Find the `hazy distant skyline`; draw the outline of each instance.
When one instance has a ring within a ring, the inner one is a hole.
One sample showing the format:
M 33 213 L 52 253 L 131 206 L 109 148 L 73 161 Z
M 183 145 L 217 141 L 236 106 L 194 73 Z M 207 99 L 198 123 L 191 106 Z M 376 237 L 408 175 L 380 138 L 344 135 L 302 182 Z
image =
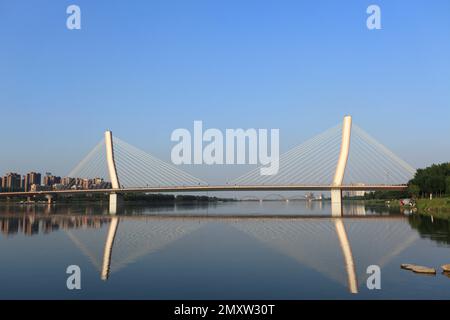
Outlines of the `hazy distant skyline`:
M 340 122 L 345 114 L 351 114 L 358 125 L 415 167 L 450 160 L 450 2 L 446 0 L 434 1 L 221 1 L 64 1 L 0 1 L 0 129 L 0 176 L 7 172 L 49 171 L 58 175 L 66 175 L 102 137 L 105 130 L 110 129 L 120 138 L 166 161 L 170 161 L 171 132 L 178 128 L 192 129 L 194 120 L 202 120 L 206 128 L 280 128 L 281 153 Z M 200 178 L 217 180 L 247 171 L 248 167 L 236 169 L 201 166 L 189 170 Z M 366 25 L 366 8 L 371 4 L 378 4 L 382 11 L 382 30 L 367 30 Z M 82 12 L 82 30 L 66 29 L 66 7 L 71 4 L 79 5 Z

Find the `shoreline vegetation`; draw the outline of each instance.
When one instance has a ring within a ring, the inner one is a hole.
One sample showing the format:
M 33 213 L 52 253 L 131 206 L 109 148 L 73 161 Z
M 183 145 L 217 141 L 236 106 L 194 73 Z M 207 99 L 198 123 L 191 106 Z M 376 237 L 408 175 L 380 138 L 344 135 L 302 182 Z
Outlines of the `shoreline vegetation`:
M 221 202 L 235 201 L 234 199 L 228 198 L 222 198 L 197 195 L 179 195 L 157 194 L 125 194 L 123 200 L 128 203 L 139 204 L 139 203 L 154 204 L 177 203 L 198 203 Z M 59 196 L 55 199 L 56 203 L 64 204 L 77 203 L 89 203 L 96 202 L 103 203 L 101 202 L 109 203 L 109 198 L 107 194 L 92 194 L 90 195 L 81 195 Z M 47 202 L 46 198 L 44 196 L 40 197 L 34 197 L 30 202 L 26 197 L 20 196 L 22 197 L 13 197 L 9 199 L 0 199 L 0 203 L 31 204 Z
M 450 197 L 443 197 L 445 198 L 423 199 L 418 199 L 417 204 L 417 209 L 420 214 L 432 215 L 441 218 L 450 219 Z
M 443 163 L 441 164 L 434 164 L 426 168 L 417 170 L 414 178 L 409 181 L 407 190 L 403 191 L 380 191 L 368 193 L 360 197 L 347 198 L 353 200 L 362 200 L 367 205 L 380 206 L 384 206 L 392 208 L 410 208 L 419 214 L 438 216 L 446 219 L 450 219 L 450 163 Z
M 418 169 L 413 179 L 408 184 L 408 191 L 413 199 L 415 199 L 417 210 L 420 214 L 431 214 L 449 219 L 450 217 L 450 162 L 447 163 L 435 164 L 424 169 Z
M 450 219 L 450 196 L 445 196 L 431 199 L 427 198 L 419 198 L 413 199 L 413 205 L 402 205 L 401 202 L 402 197 L 393 197 L 374 199 L 349 198 L 344 201 L 359 201 L 363 202 L 366 206 L 382 207 L 397 208 L 414 209 L 418 214 L 431 215 L 442 218 Z
M 399 207 L 410 208 L 416 209 L 419 214 L 438 214 L 445 217 L 450 218 L 450 196 L 445 197 L 430 199 L 424 198 L 414 199 L 416 205 L 412 206 L 402 206 L 398 198 L 375 199 L 363 200 L 357 200 L 357 201 L 361 201 L 370 206 L 387 206 L 393 208 Z M 349 201 L 355 201 L 357 199 L 353 199 Z

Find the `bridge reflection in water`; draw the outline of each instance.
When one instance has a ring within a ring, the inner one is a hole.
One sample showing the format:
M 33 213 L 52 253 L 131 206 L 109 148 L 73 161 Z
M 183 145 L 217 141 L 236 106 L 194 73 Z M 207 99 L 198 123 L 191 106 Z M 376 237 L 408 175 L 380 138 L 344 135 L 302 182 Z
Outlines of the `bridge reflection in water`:
M 420 236 L 404 222 L 405 218 L 401 217 L 370 217 L 328 218 L 324 217 L 292 218 L 278 218 L 274 217 L 258 219 L 230 217 L 211 218 L 161 217 L 112 217 L 110 221 L 103 253 L 103 261 L 99 263 L 85 246 L 71 234 L 71 238 L 80 249 L 100 270 L 102 280 L 107 280 L 111 274 L 144 256 L 158 251 L 211 222 L 218 222 L 230 225 L 256 239 L 268 247 L 293 259 L 305 266 L 348 288 L 349 292 L 357 294 L 361 285 L 365 285 L 366 268 L 370 265 L 384 266 L 393 258 L 412 245 Z
M 22 230 L 24 234 L 31 236 L 40 232 L 47 233 L 58 230 L 63 230 L 74 244 L 99 272 L 101 279 L 106 280 L 114 273 L 148 255 L 162 250 L 188 235 L 212 223 L 229 226 L 248 235 L 269 249 L 279 252 L 311 270 L 320 274 L 335 282 L 348 288 L 349 292 L 357 294 L 364 285 L 367 278 L 366 270 L 369 265 L 377 265 L 381 268 L 412 245 L 420 237 L 418 232 L 412 229 L 405 216 L 384 216 L 374 215 L 370 210 L 366 211 L 363 206 L 353 205 L 352 215 L 343 218 L 326 216 L 220 216 L 176 216 L 167 214 L 153 215 L 126 215 L 122 216 L 73 214 L 60 214 L 53 212 L 49 214 L 43 214 L 28 212 L 28 208 L 21 214 L 17 214 L 17 208 L 4 211 L 0 217 L 0 226 L 2 233 L 13 234 Z
M 113 217 L 109 226 L 104 251 L 101 272 L 101 279 L 107 280 L 111 272 L 116 272 L 127 265 L 148 254 L 155 252 L 180 239 L 186 235 L 200 228 L 204 223 L 197 220 L 182 219 L 173 220 L 153 218 L 138 218 L 136 219 Z M 121 220 L 123 230 L 119 228 L 119 220 Z

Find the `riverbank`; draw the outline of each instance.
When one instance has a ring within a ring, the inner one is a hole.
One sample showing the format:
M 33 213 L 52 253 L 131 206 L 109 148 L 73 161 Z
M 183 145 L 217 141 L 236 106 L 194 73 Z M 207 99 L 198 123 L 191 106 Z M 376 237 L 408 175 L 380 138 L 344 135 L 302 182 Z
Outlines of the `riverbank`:
M 435 198 L 431 200 L 426 198 L 419 199 L 415 200 L 415 206 L 418 212 L 422 214 L 429 214 L 445 216 L 446 218 L 450 218 L 450 197 L 446 197 L 442 198 Z M 399 200 L 394 199 L 390 200 L 386 199 L 371 199 L 369 200 L 364 200 L 365 205 L 372 206 L 386 206 L 392 208 L 402 207 Z
M 182 194 L 178 195 L 170 194 L 154 194 L 132 193 L 128 193 L 123 196 L 123 200 L 127 203 L 134 203 L 139 204 L 146 203 L 157 204 L 180 203 L 207 203 L 216 202 L 235 201 L 234 199 L 228 198 L 220 198 L 212 196 L 196 195 L 186 195 Z M 84 195 L 60 195 L 54 198 L 54 203 L 66 204 L 89 203 L 109 203 L 109 194 L 86 194 Z M 39 195 L 30 198 L 22 196 L 12 197 L 10 199 L 4 198 L 0 198 L 0 204 L 16 203 L 17 204 L 30 204 L 47 203 L 47 199 L 43 196 Z
M 443 198 L 435 198 L 431 200 L 429 199 L 419 199 L 416 201 L 416 205 L 419 213 L 428 214 L 439 215 L 448 218 L 450 218 L 450 197 L 445 197 Z
M 396 199 L 366 199 L 364 200 L 356 200 L 363 203 L 368 206 L 375 207 L 387 207 L 394 208 L 401 207 L 400 202 L 400 200 Z

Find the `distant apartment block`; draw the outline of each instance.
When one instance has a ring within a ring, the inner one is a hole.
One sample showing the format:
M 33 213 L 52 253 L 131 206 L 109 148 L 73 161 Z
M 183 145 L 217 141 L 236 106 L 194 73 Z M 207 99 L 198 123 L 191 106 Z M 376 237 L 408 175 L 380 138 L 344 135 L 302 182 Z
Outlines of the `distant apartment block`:
M 56 184 L 61 184 L 61 177 L 52 175 L 50 174 L 46 174 L 43 179 L 43 185 L 46 186 L 52 186 Z
M 20 174 L 10 172 L 5 175 L 1 180 L 1 189 L 4 191 L 20 191 L 21 189 L 21 178 Z
M 23 186 L 24 191 L 31 191 L 31 186 L 34 185 L 41 185 L 41 174 L 39 173 L 33 172 L 29 172 L 31 173 L 27 173 L 24 177 L 24 181 Z

